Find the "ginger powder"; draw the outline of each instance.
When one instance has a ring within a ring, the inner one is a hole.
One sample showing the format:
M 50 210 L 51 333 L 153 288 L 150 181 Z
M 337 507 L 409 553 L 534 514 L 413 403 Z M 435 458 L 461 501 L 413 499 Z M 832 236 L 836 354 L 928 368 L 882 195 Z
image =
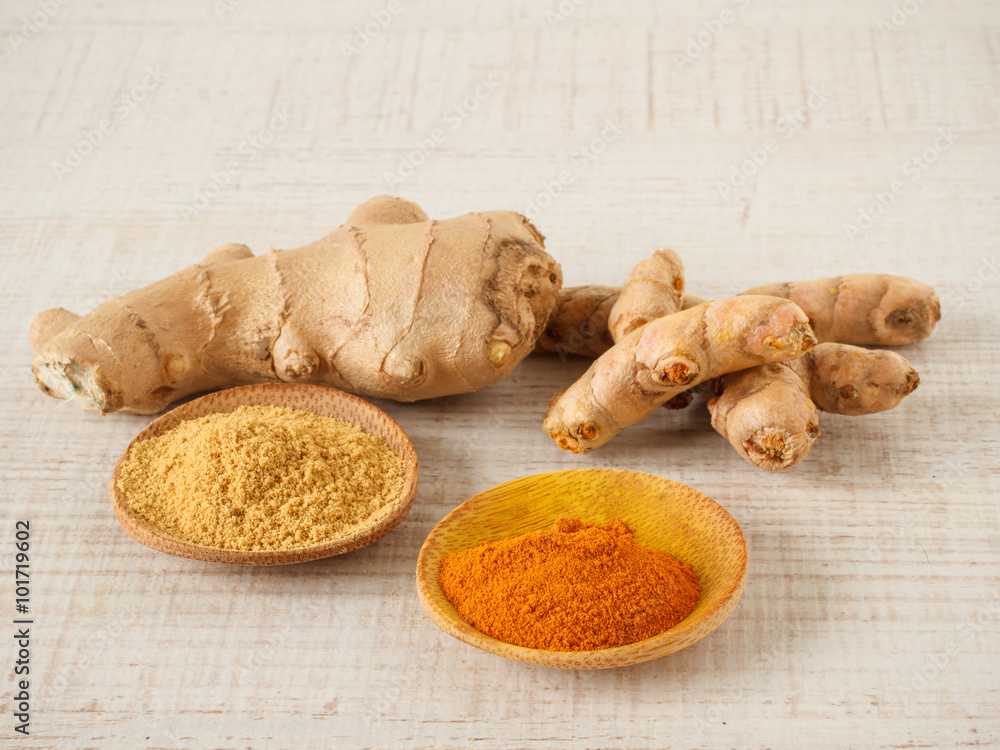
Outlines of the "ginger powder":
M 390 513 L 390 502 L 402 488 L 405 473 L 403 462 L 381 438 L 367 434 L 354 424 L 304 411 L 272 406 L 243 406 L 232 412 L 212 414 L 181 423 L 167 432 L 136 444 L 122 467 L 118 485 L 129 506 L 164 533 L 186 542 L 224 549 L 247 550 L 289 550 L 338 539 L 376 523 Z

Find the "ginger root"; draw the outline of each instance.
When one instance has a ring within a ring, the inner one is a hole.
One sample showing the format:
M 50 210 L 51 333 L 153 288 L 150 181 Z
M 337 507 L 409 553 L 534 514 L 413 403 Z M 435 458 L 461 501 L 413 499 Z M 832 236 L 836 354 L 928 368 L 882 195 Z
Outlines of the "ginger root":
M 712 377 L 757 365 L 791 359 L 811 348 L 815 341 L 803 311 L 790 301 L 766 296 L 742 296 L 717 300 L 657 319 L 631 333 L 598 358 L 578 381 L 552 399 L 544 421 L 545 430 L 561 448 L 583 454 L 606 443 L 621 430 L 639 421 L 672 397 Z
M 430 219 L 423 210 L 416 204 L 401 198 L 385 195 L 379 195 L 361 204 L 352 211 L 345 223 L 349 225 L 380 224 L 405 224 L 425 222 Z
M 429 221 L 420 207 L 400 199 L 380 195 L 355 209 L 349 222 L 308 246 L 254 256 L 244 245 L 225 245 L 210 252 L 204 261 L 158 282 L 103 303 L 83 318 L 59 309 L 42 313 L 32 325 L 33 371 L 40 388 L 51 396 L 79 401 L 85 409 L 102 412 L 156 413 L 183 396 L 211 389 L 278 380 L 329 385 L 366 395 L 407 401 L 472 391 L 503 379 L 532 350 L 554 306 L 561 283 L 560 267 L 543 249 L 544 237 L 522 215 L 507 211 L 473 213 L 442 221 Z
M 820 435 L 817 409 L 828 412 L 856 416 L 892 409 L 919 385 L 919 377 L 906 359 L 896 353 L 828 342 L 820 344 L 796 359 L 779 364 L 758 366 L 718 378 L 714 385 L 716 396 L 708 401 L 713 427 L 728 440 L 743 458 L 762 469 L 783 471 L 804 459 Z

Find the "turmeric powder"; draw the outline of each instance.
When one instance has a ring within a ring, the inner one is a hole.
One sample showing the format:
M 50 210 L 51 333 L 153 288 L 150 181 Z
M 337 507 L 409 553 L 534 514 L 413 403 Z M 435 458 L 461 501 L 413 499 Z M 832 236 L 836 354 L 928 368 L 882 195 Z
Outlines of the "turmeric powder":
M 638 546 L 628 525 L 617 518 L 600 527 L 576 519 L 558 518 L 551 528 L 495 542 L 482 542 L 476 547 L 446 555 L 440 564 L 439 585 L 464 621 L 493 638 L 524 647 L 554 651 L 585 651 L 609 648 L 637 642 L 668 630 L 688 616 L 696 606 L 701 588 L 691 565 L 683 563 L 665 551 Z

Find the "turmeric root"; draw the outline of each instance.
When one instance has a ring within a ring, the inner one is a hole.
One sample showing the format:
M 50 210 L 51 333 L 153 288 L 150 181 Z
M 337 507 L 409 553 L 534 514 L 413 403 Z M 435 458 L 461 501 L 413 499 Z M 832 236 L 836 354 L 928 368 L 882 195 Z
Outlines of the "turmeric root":
M 749 290 L 741 294 L 770 295 L 791 299 L 807 313 L 818 340 L 860 345 L 899 345 L 916 342 L 928 336 L 940 318 L 940 303 L 935 290 L 928 285 L 900 276 L 868 274 L 855 274 L 817 280 L 767 285 Z
M 816 347 L 805 355 L 788 363 L 807 385 L 812 399 L 820 410 L 830 413 L 853 416 L 867 415 L 894 408 L 919 385 L 919 376 L 907 360 L 896 352 L 884 350 L 872 350 L 844 344 L 827 343 Z
M 609 329 L 609 316 L 621 290 L 615 287 L 595 285 L 563 288 L 560 292 L 554 309 L 543 334 L 536 344 L 534 353 L 556 353 L 562 355 L 574 355 L 596 358 L 613 346 L 614 342 Z M 681 310 L 704 304 L 707 300 L 684 293 Z
M 660 250 L 638 264 L 631 272 L 609 314 L 608 325 L 612 338 L 616 342 L 629 333 L 654 320 L 674 313 L 682 308 L 684 301 L 684 287 L 683 264 L 677 253 L 671 250 Z M 692 402 L 694 393 L 691 389 L 677 394 L 663 403 L 663 407 L 672 410 L 686 409 Z
M 683 265 L 677 253 L 672 250 L 660 250 L 638 264 L 631 272 L 609 314 L 608 324 L 613 340 L 617 342 L 629 333 L 651 321 L 673 313 L 681 309 L 684 288 Z
M 555 306 L 543 333 L 536 342 L 535 353 L 556 353 L 564 356 L 569 354 L 597 358 L 614 344 L 608 325 L 609 312 L 617 299 L 620 289 L 613 287 L 592 285 L 588 286 L 563 288 L 559 292 Z
M 623 429 L 635 423 L 675 395 L 713 377 L 760 364 L 790 360 L 816 343 L 803 311 L 790 301 L 766 296 L 743 296 L 718 300 L 660 318 L 632 332 L 599 357 L 578 381 L 552 399 L 544 423 L 545 431 L 564 449 L 583 454 L 604 444 Z
M 682 261 L 673 253 L 661 251 L 637 266 L 618 295 L 612 287 L 579 287 L 563 291 L 538 350 L 600 357 L 588 373 L 565 393 L 554 397 L 545 420 L 546 431 L 565 449 L 583 453 L 600 445 L 622 428 L 644 416 L 657 401 L 676 410 L 690 405 L 694 390 L 681 388 L 661 401 L 662 391 L 648 384 L 650 362 L 610 348 L 612 344 L 651 321 L 704 301 L 683 295 Z M 786 469 L 806 456 L 819 435 L 818 409 L 845 414 L 865 414 L 891 408 L 916 387 L 918 377 L 903 357 L 889 352 L 875 352 L 830 342 L 782 364 L 761 364 L 703 384 L 703 389 L 716 392 L 710 404 L 714 427 L 751 463 L 770 470 Z M 928 336 L 941 314 L 934 288 L 902 276 L 862 274 L 762 287 L 741 294 L 788 298 L 802 308 L 820 341 L 891 344 L 911 343 Z M 658 320 L 649 326 L 665 327 L 669 325 Z
M 805 458 L 820 433 L 816 406 L 810 398 L 807 386 L 794 370 L 782 363 L 759 366 L 724 376 L 714 383 L 720 395 L 708 401 L 714 429 L 727 439 L 745 460 L 763 469 L 774 470 L 785 469 Z
M 916 342 L 930 335 L 941 314 L 938 296 L 933 287 L 902 276 L 864 274 L 854 274 L 834 278 L 768 285 L 749 290 L 740 294 L 758 294 L 782 297 L 795 301 L 810 317 L 817 340 L 859 345 L 901 345 Z M 599 331 L 607 327 L 608 313 L 617 300 L 617 288 L 603 286 L 566 288 L 557 304 L 547 336 L 540 340 L 537 352 L 557 351 L 591 357 L 599 356 L 612 345 L 612 338 L 590 335 L 582 342 L 576 331 Z M 705 301 L 685 293 L 682 310 Z M 563 309 L 563 300 L 573 300 L 573 309 Z M 588 306 L 585 301 L 597 298 L 601 301 Z
M 60 309 L 41 314 L 32 326 L 33 372 L 41 389 L 54 397 L 78 400 L 85 409 L 102 412 L 156 413 L 178 398 L 209 389 L 276 380 L 324 384 L 367 395 L 407 401 L 472 391 L 503 379 L 532 350 L 555 303 L 561 280 L 560 266 L 543 250 L 544 237 L 521 215 L 506 211 L 474 213 L 442 221 L 429 221 L 419 206 L 381 195 L 354 210 L 351 221 L 311 245 L 254 256 L 244 245 L 225 245 L 212 251 L 204 261 L 157 283 L 107 301 L 82 318 Z
M 821 343 L 798 358 L 780 364 L 759 366 L 724 376 L 715 382 L 715 396 L 708 404 L 713 426 L 749 462 L 766 470 L 784 470 L 804 459 L 820 434 L 817 409 L 833 413 L 858 416 L 886 410 L 894 407 L 919 384 L 919 377 L 904 357 L 893 352 L 869 349 L 834 343 Z

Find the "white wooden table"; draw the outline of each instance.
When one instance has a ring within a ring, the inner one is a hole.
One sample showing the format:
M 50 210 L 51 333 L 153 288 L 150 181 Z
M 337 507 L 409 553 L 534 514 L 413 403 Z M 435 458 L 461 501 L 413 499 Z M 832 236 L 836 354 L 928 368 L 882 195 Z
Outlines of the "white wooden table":
M 1000 557 L 997 298 L 1000 281 L 1000 5 L 993 0 L 880 2 L 768 0 L 622 4 L 612 1 L 340 3 L 186 0 L 159 3 L 83 0 L 7 0 L 0 11 L 2 336 L 0 444 L 1 649 L 4 695 L 0 742 L 3 748 L 552 747 L 790 748 L 991 746 L 1000 742 Z M 921 374 L 921 387 L 895 411 L 865 418 L 825 417 L 821 441 L 804 464 L 775 476 L 753 469 L 711 430 L 705 407 L 655 415 L 616 439 L 618 451 L 578 457 L 560 452 L 539 428 L 547 399 L 584 369 L 587 362 L 534 358 L 508 381 L 477 394 L 409 405 L 379 402 L 410 434 L 421 458 L 421 482 L 415 506 L 401 528 L 373 547 L 326 561 L 275 569 L 236 569 L 164 556 L 130 540 L 114 521 L 105 487 L 117 455 L 148 418 L 86 414 L 44 396 L 31 382 L 30 318 L 53 305 L 85 313 L 101 300 L 174 272 L 225 241 L 244 242 L 256 251 L 301 245 L 335 227 L 355 204 L 382 191 L 405 195 L 438 217 L 498 207 L 532 212 L 569 284 L 620 282 L 633 264 L 656 247 L 673 246 L 686 260 L 690 291 L 708 298 L 772 281 L 867 271 L 896 272 L 933 283 L 942 294 L 944 317 L 932 339 L 903 350 Z M 750 577 L 743 601 L 724 626 L 689 650 L 635 667 L 588 674 L 546 670 L 483 654 L 443 634 L 422 614 L 413 583 L 415 557 L 430 528 L 463 499 L 504 480 L 553 469 L 610 466 L 657 473 L 693 486 L 722 502 L 742 524 L 750 544 Z M 14 733 L 15 526 L 30 519 L 30 739 Z

